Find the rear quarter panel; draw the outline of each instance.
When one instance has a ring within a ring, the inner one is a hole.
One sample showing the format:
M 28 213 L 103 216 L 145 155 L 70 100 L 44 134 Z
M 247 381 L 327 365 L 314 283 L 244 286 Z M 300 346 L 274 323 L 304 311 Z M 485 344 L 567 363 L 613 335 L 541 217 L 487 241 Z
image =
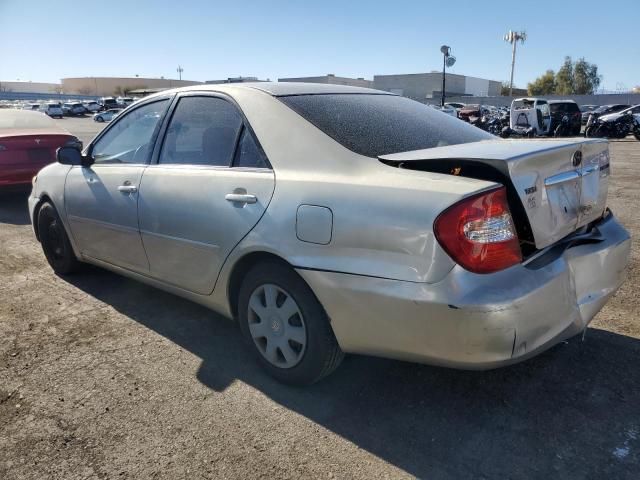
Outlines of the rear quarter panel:
M 433 173 L 404 170 L 382 164 L 377 159 L 365 157 L 349 151 L 273 97 L 258 91 L 239 90 L 234 96 L 251 124 L 274 169 L 276 181 L 274 194 L 266 213 L 255 227 L 231 254 L 221 276 L 223 285 L 233 263 L 251 251 L 267 251 L 280 256 L 296 267 L 324 270 L 418 282 L 436 282 L 445 276 L 455 265 L 440 247 L 433 234 L 433 222 L 440 212 L 463 197 L 495 185 L 490 182 Z M 299 205 L 316 205 L 330 209 L 333 216 L 332 240 L 325 245 L 301 241 L 296 234 L 296 213 Z

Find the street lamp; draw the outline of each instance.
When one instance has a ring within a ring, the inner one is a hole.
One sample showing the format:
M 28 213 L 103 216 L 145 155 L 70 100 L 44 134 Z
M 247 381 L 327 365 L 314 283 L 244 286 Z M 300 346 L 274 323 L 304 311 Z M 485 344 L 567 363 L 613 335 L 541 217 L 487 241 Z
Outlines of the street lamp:
M 523 44 L 527 38 L 526 32 L 515 32 L 510 30 L 504 37 L 505 41 L 512 44 L 512 62 L 511 66 L 510 87 L 510 96 L 513 97 L 513 79 L 515 62 L 516 48 L 516 44 L 519 40 Z
M 177 69 L 178 70 L 176 70 L 179 75 L 179 80 L 181 80 L 181 76 L 183 71 L 184 71 L 182 67 L 179 65 Z
M 446 86 L 445 77 L 445 67 L 451 67 L 456 63 L 456 58 L 451 55 L 451 47 L 446 45 L 442 45 L 440 49 L 443 55 L 442 85 L 441 100 L 441 106 L 444 106 L 445 100 L 445 90 Z

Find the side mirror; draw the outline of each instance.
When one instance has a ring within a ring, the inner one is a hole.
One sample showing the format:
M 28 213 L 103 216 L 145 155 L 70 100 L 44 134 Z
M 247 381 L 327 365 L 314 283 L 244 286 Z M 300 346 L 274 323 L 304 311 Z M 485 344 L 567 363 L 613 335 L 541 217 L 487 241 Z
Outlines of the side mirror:
M 56 158 L 58 162 L 65 165 L 81 166 L 88 166 L 92 163 L 88 157 L 83 157 L 81 152 L 77 147 L 64 146 L 57 149 L 56 154 Z

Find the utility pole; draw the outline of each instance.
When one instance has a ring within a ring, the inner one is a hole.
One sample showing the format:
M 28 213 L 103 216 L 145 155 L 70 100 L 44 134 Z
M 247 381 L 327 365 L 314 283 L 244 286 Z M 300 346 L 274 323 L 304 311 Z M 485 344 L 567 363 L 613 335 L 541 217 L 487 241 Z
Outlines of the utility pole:
M 450 67 L 455 64 L 456 58 L 450 54 L 452 48 L 446 45 L 442 45 L 440 50 L 443 55 L 442 85 L 441 98 L 441 106 L 445 107 L 444 106 L 445 100 L 445 91 L 446 87 L 445 76 L 446 76 L 445 71 L 446 67 Z
M 527 40 L 527 35 L 525 31 L 515 32 L 510 30 L 504 37 L 505 41 L 512 44 L 512 60 L 511 64 L 510 87 L 510 97 L 514 96 L 513 95 L 513 80 L 515 63 L 516 51 L 516 45 L 519 40 L 522 44 Z
M 177 69 L 178 70 L 176 70 L 179 75 L 179 80 L 181 80 L 181 76 L 183 71 L 184 71 L 182 67 L 179 64 Z

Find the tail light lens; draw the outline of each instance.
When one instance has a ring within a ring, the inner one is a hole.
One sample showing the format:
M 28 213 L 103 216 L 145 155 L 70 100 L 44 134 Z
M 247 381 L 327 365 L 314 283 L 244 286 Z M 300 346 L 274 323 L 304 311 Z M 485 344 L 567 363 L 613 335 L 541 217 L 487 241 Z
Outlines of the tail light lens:
M 522 259 L 518 238 L 508 206 L 505 187 L 500 187 L 496 189 L 466 198 L 450 207 L 438 216 L 434 224 L 435 235 L 440 244 L 453 260 L 464 268 L 475 273 L 492 273 L 520 263 Z

